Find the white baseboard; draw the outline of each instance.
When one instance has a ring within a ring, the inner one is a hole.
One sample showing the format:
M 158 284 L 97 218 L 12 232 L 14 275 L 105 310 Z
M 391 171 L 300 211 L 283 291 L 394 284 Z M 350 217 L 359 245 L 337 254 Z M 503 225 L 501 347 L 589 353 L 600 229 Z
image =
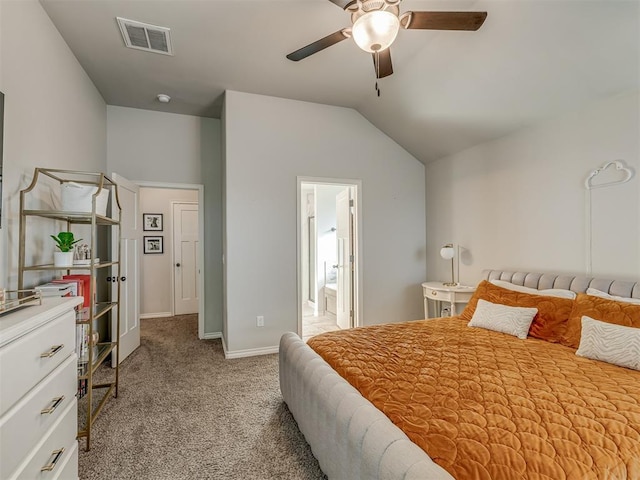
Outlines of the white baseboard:
M 207 339 L 217 339 L 222 338 L 222 332 L 212 332 L 208 333 L 205 333 L 203 337 L 200 338 L 204 340 Z
M 279 352 L 279 346 L 264 347 L 260 348 L 252 349 L 240 350 L 232 351 L 228 351 L 225 343 L 223 338 L 222 342 L 225 359 L 232 359 L 271 354 Z
M 160 312 L 156 313 L 150 313 L 140 314 L 140 319 L 157 318 L 164 318 L 173 316 L 171 312 Z

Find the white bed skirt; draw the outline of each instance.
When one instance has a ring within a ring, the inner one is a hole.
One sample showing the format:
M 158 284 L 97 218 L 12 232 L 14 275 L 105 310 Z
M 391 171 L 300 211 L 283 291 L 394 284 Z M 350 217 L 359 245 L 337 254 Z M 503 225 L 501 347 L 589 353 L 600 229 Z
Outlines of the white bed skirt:
M 279 363 L 280 386 L 283 397 L 320 466 L 330 479 L 343 480 L 367 479 L 394 480 L 453 480 L 452 476 L 434 462 L 380 411 L 339 375 L 314 351 L 294 333 L 286 333 L 280 338 Z

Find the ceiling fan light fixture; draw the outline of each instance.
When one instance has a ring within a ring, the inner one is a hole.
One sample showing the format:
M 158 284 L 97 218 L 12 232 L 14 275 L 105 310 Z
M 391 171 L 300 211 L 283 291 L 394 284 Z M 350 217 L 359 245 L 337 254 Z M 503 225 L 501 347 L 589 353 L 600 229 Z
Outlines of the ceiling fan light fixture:
M 394 41 L 399 30 L 400 24 L 398 16 L 391 12 L 384 10 L 375 10 L 366 13 L 361 16 L 354 22 L 352 30 L 352 35 L 356 43 L 362 50 L 372 53 L 387 49 Z

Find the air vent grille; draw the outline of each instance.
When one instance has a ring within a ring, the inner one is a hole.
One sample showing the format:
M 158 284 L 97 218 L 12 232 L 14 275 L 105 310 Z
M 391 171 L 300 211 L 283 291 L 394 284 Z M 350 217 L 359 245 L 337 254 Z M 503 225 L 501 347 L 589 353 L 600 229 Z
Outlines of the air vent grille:
M 130 48 L 168 55 L 173 55 L 169 28 L 157 26 L 123 18 L 117 16 L 117 20 L 126 46 Z

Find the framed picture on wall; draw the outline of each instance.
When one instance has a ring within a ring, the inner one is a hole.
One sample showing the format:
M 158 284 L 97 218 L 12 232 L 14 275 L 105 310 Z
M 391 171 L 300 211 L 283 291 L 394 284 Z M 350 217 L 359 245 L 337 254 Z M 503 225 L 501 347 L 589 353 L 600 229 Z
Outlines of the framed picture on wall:
M 163 254 L 163 236 L 143 236 L 143 250 L 144 254 Z
M 163 214 L 149 213 L 143 213 L 143 231 L 163 231 Z

